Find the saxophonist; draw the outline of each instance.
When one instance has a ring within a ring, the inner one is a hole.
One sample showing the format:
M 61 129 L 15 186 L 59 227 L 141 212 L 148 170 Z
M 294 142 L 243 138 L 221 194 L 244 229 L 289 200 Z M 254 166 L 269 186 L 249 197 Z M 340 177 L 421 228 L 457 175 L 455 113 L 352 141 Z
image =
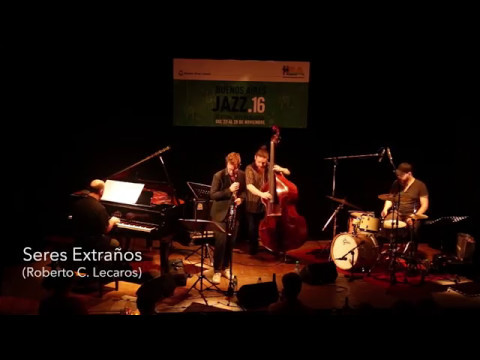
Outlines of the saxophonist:
M 238 208 L 244 201 L 246 197 L 246 192 L 245 173 L 239 169 L 241 162 L 240 154 L 234 152 L 230 152 L 225 159 L 227 167 L 215 173 L 213 177 L 210 193 L 210 197 L 213 201 L 211 209 L 211 216 L 212 220 L 219 223 L 225 231 L 225 233 L 215 232 L 215 239 L 214 262 L 214 273 L 212 279 L 212 283 L 219 284 L 222 276 L 230 278 L 229 266 L 232 259 L 232 253 L 238 229 L 238 222 L 236 219 L 236 215 Z

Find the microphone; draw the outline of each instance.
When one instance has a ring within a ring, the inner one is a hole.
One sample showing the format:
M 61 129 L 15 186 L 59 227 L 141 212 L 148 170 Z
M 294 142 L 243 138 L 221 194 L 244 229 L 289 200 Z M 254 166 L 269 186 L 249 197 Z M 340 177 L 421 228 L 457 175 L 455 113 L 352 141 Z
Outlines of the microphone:
M 392 166 L 395 168 L 395 166 L 393 162 L 393 160 L 390 149 L 388 146 L 386 149 L 387 155 Z
M 379 157 L 378 162 L 381 163 L 384 157 L 386 149 L 384 147 L 382 148 L 381 149 L 381 150 L 378 155 Z

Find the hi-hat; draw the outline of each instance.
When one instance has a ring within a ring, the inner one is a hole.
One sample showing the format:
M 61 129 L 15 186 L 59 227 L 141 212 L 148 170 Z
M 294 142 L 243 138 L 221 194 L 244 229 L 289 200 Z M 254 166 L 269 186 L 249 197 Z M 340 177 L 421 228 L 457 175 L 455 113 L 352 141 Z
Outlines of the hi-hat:
M 344 199 L 341 199 L 330 196 L 325 196 L 328 198 L 334 201 L 347 206 L 352 207 L 352 208 L 361 210 L 361 208 L 355 205 L 348 202 Z
M 407 217 L 417 220 L 429 219 L 428 218 L 428 216 L 423 214 L 411 214 L 407 215 Z
M 394 202 L 398 201 L 398 194 L 392 194 L 388 193 L 390 194 L 382 194 L 378 195 L 378 198 L 381 200 Z M 410 198 L 410 196 L 408 194 L 402 193 L 401 192 L 400 197 L 406 197 Z

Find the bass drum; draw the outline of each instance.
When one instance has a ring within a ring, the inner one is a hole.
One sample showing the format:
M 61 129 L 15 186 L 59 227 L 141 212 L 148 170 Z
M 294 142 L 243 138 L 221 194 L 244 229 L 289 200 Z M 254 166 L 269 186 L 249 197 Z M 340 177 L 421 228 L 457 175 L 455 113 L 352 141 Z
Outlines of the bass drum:
M 369 233 L 359 233 L 355 234 L 345 233 L 340 233 L 333 240 L 331 248 L 331 257 L 338 268 L 344 270 L 351 270 L 351 268 L 362 270 L 369 269 L 373 266 L 379 254 L 379 246 L 373 234 Z M 353 254 L 353 262 L 352 259 L 352 252 Z

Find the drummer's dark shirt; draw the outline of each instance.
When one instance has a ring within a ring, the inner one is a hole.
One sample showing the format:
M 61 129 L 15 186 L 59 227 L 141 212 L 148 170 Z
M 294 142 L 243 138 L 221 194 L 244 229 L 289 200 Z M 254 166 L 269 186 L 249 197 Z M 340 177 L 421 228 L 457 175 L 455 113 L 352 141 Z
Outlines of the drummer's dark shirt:
M 403 190 L 400 191 L 400 199 L 399 214 L 405 215 L 415 213 L 419 209 L 420 205 L 420 197 L 428 196 L 428 191 L 426 185 L 421 181 L 416 178 L 409 188 L 404 192 L 402 187 L 398 181 L 399 180 L 395 180 L 391 188 L 391 193 L 398 196 L 398 192 L 399 188 Z

